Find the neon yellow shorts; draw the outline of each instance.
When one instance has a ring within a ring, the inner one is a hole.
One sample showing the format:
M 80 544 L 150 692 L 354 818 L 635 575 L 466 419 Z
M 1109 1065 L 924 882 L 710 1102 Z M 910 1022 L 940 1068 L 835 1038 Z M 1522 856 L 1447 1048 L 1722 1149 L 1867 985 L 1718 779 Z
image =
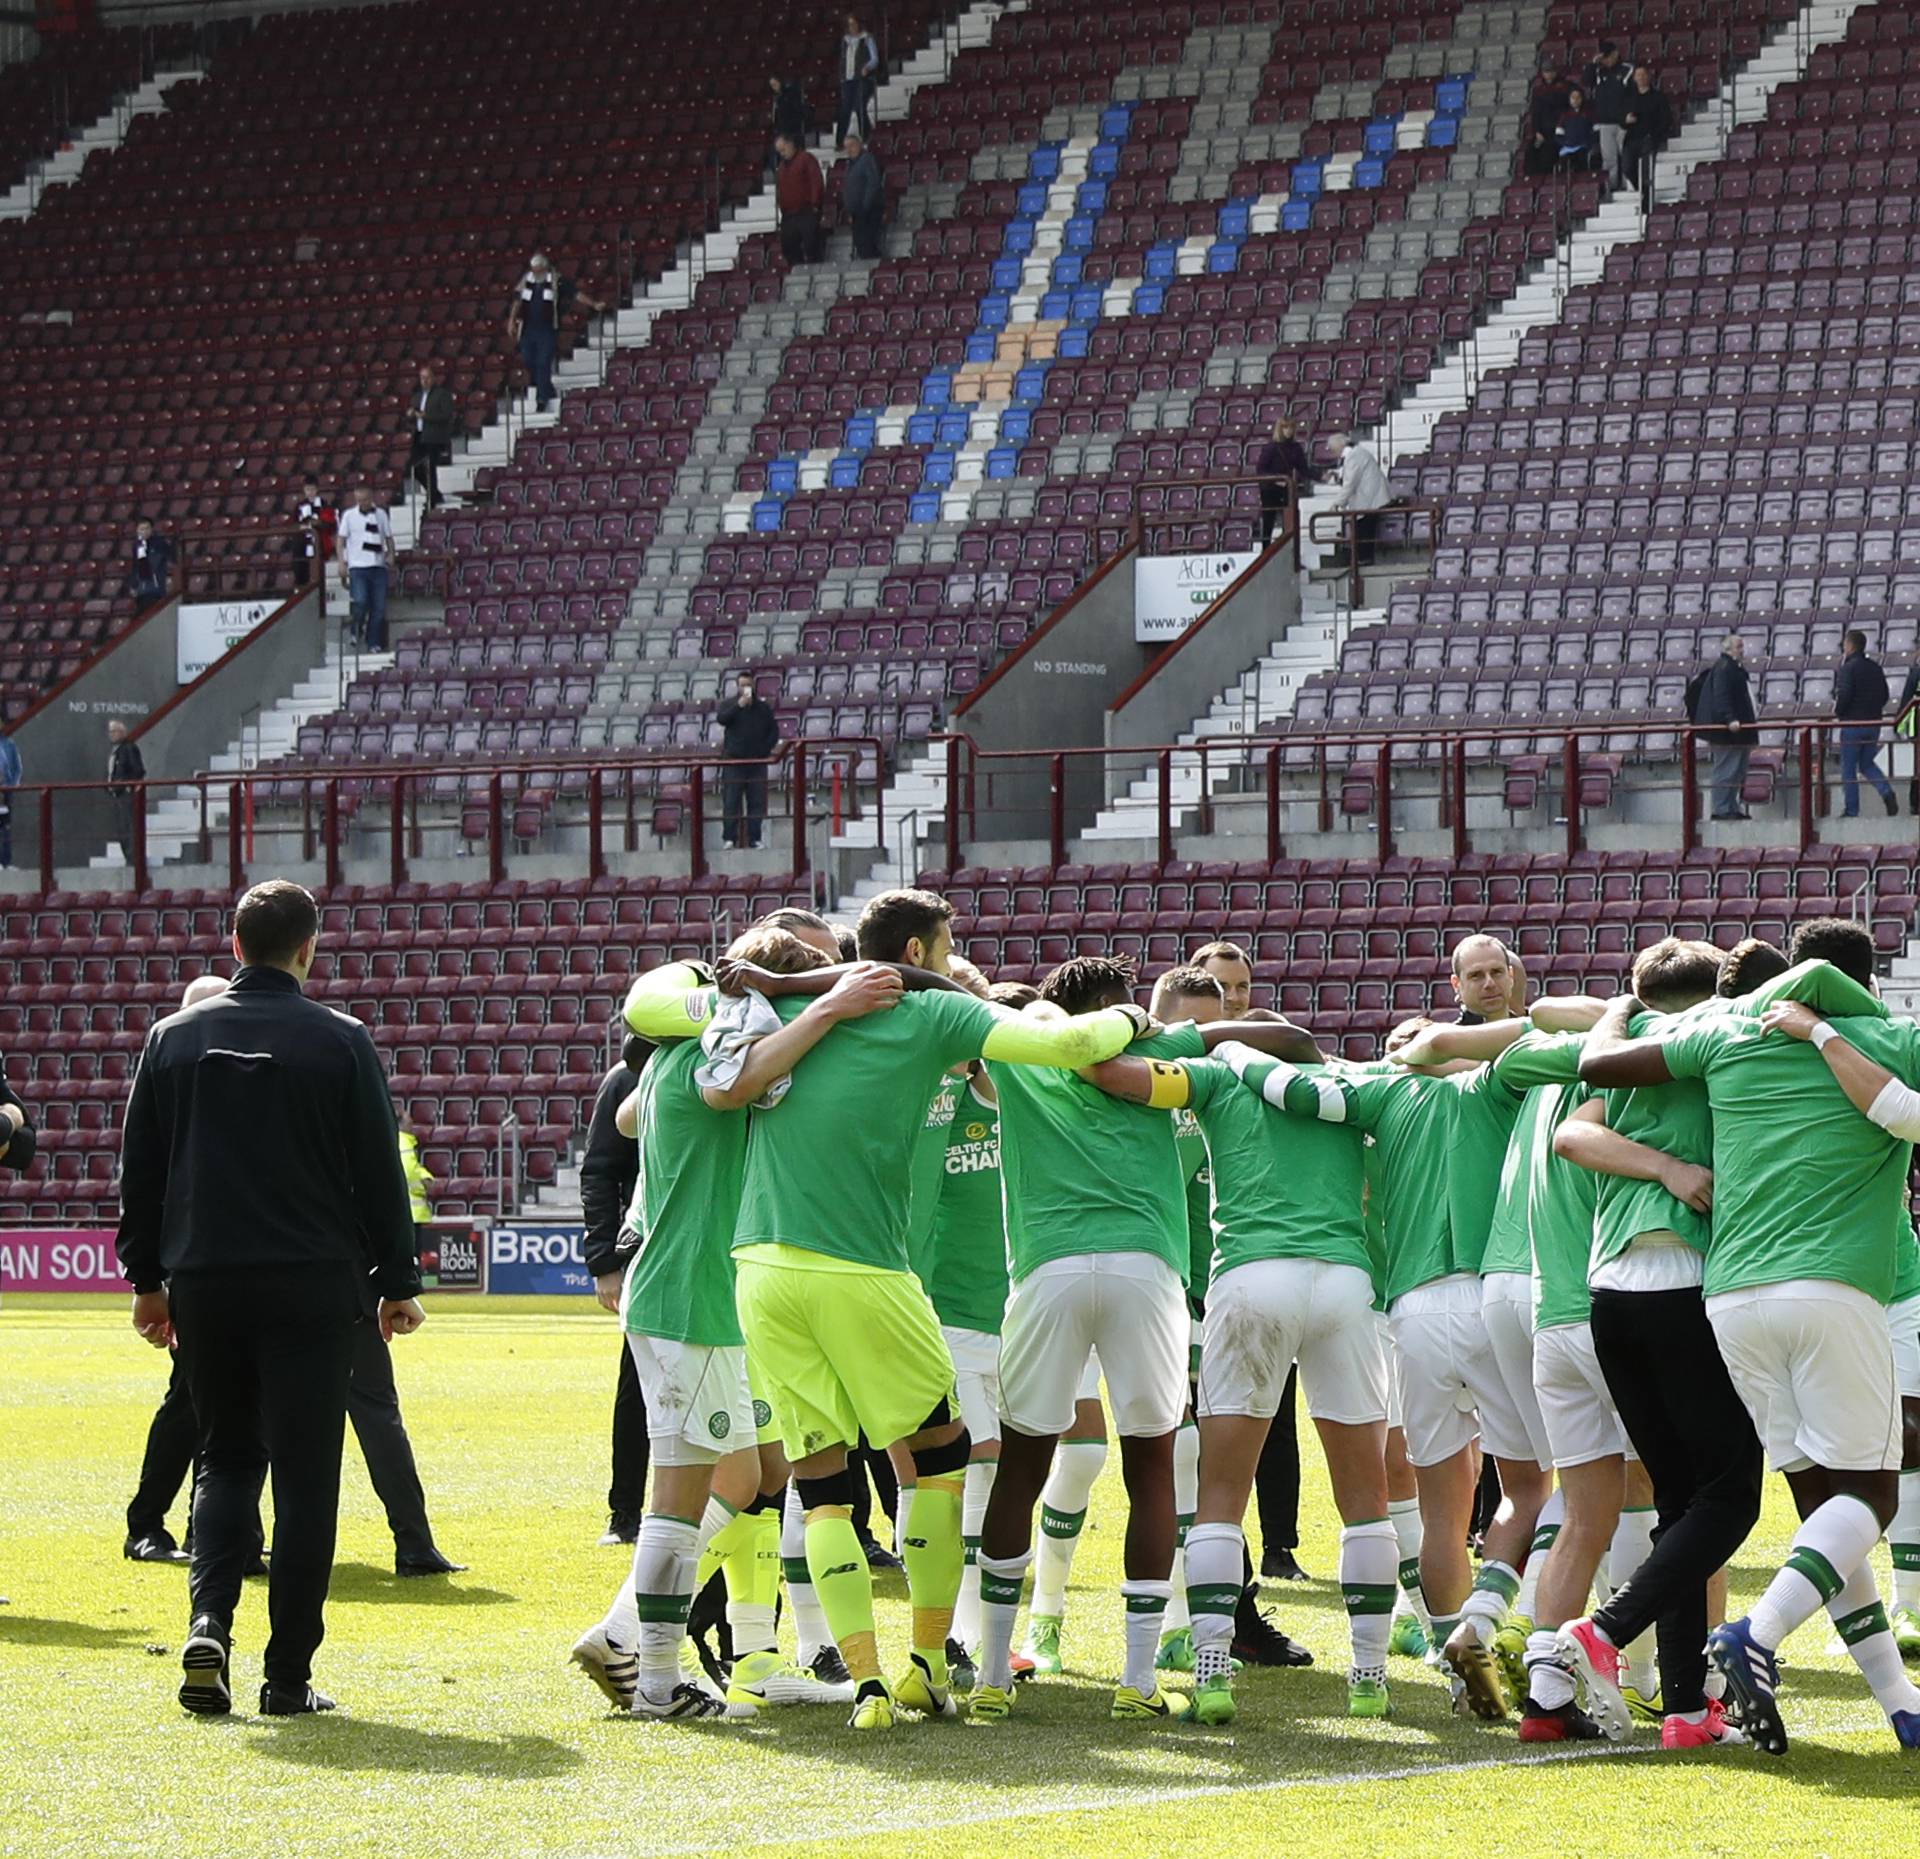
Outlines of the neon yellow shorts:
M 736 1252 L 736 1304 L 749 1351 L 788 1457 L 797 1460 L 855 1440 L 863 1431 L 873 1447 L 887 1446 L 920 1430 L 943 1401 L 958 1415 L 953 1363 L 931 1302 L 915 1276 L 790 1247 L 763 1244 Z

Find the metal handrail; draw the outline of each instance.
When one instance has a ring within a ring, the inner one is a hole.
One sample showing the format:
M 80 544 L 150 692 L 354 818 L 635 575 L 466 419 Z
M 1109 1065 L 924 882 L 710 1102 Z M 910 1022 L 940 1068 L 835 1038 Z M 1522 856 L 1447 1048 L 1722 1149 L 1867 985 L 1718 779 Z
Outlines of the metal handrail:
M 885 742 L 873 736 L 798 737 L 780 744 L 772 757 L 748 760 L 697 752 L 624 755 L 590 750 L 577 756 L 382 764 L 335 768 L 211 772 L 115 785 L 104 781 L 24 783 L 12 790 L 16 806 L 30 798 L 38 801 L 39 870 L 43 890 L 56 889 L 55 825 L 60 796 L 102 796 L 125 787 L 135 792 L 130 863 L 134 890 L 147 890 L 153 877 L 148 845 L 147 802 L 192 789 L 197 801 L 200 863 L 214 862 L 211 798 L 224 790 L 228 804 L 226 831 L 229 883 L 243 889 L 260 825 L 256 795 L 261 788 L 295 781 L 301 785 L 301 858 L 324 860 L 327 885 L 342 883 L 346 838 L 361 798 L 377 786 L 387 787 L 391 882 L 404 883 L 421 843 L 420 795 L 425 785 L 443 778 L 486 780 L 488 873 L 492 882 L 504 881 L 511 814 L 508 783 L 539 775 L 585 775 L 589 878 L 601 879 L 609 872 L 604 839 L 608 778 L 650 769 L 678 776 L 685 792 L 670 797 L 685 810 L 676 825 L 688 832 L 688 875 L 698 880 L 709 872 L 704 830 L 715 774 L 743 766 L 786 771 L 795 873 L 809 871 L 814 768 L 837 770 L 848 754 L 872 753 L 876 768 L 885 773 Z M 640 823 L 634 807 L 638 783 L 626 781 L 623 841 L 626 852 L 638 851 Z M 832 803 L 858 816 L 861 802 L 856 786 L 837 783 Z M 876 781 L 872 804 L 877 832 L 885 843 L 885 781 Z
M 1398 751 L 1431 749 L 1440 772 L 1440 810 L 1457 858 L 1468 853 L 1468 769 L 1494 742 L 1516 738 L 1547 745 L 1541 762 L 1559 767 L 1567 853 L 1584 850 L 1586 807 L 1577 798 L 1584 756 L 1621 737 L 1677 740 L 1681 770 L 1681 849 L 1692 850 L 1700 839 L 1699 749 L 1725 727 L 1683 720 L 1533 725 L 1521 719 L 1496 718 L 1474 727 L 1340 731 L 1309 730 L 1168 744 L 984 750 L 966 732 L 942 732 L 933 739 L 945 745 L 945 852 L 950 869 L 963 863 L 962 845 L 977 834 L 980 777 L 995 765 L 1049 764 L 1048 841 L 1051 863 L 1065 863 L 1070 833 L 1066 817 L 1067 765 L 1092 760 L 1130 776 L 1149 764 L 1156 770 L 1156 859 L 1163 866 L 1174 859 L 1175 824 L 1171 790 L 1176 757 L 1200 766 L 1197 833 L 1212 831 L 1211 766 L 1254 766 L 1265 774 L 1267 859 L 1282 857 L 1282 758 L 1306 750 L 1313 757 L 1308 772 L 1317 778 L 1319 831 L 1331 831 L 1335 809 L 1335 749 L 1365 752 L 1379 859 L 1394 856 L 1393 777 Z M 1828 811 L 1827 737 L 1841 726 L 1828 714 L 1761 718 L 1751 727 L 1755 749 L 1783 736 L 1798 778 L 1797 841 L 1803 850 L 1818 841 L 1817 823 Z M 1343 766 L 1362 765 L 1364 756 L 1354 755 Z
M 1351 609 L 1358 612 L 1364 598 L 1364 571 L 1356 532 L 1360 521 L 1390 518 L 1424 518 L 1428 525 L 1428 550 L 1436 548 L 1446 507 L 1436 500 L 1400 499 L 1371 510 L 1355 510 L 1344 507 L 1312 513 L 1307 526 L 1308 538 L 1317 544 L 1341 542 L 1348 556 L 1348 590 Z M 1327 533 L 1322 525 L 1338 524 L 1338 533 Z

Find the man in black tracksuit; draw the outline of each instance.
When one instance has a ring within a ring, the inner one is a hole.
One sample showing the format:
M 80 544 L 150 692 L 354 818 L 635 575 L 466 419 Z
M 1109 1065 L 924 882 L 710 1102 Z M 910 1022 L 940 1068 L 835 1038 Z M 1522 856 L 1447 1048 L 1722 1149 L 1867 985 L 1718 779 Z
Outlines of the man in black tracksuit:
M 738 765 L 723 770 L 723 837 L 728 844 L 743 849 L 759 847 L 766 808 L 767 772 L 764 762 L 774 754 L 779 742 L 778 721 L 772 706 L 757 695 L 752 673 L 740 673 L 734 694 L 720 703 L 715 717 L 723 732 L 723 754 Z
M 585 1260 L 602 1307 L 618 1313 L 625 1268 L 632 1252 L 623 1246 L 624 1223 L 639 1173 L 639 1141 L 620 1134 L 615 1121 L 617 1110 L 639 1083 L 639 1076 L 654 1048 L 651 1042 L 631 1034 L 624 1043 L 621 1062 L 607 1073 L 596 1096 L 580 1167 Z M 619 1366 L 612 1429 L 612 1469 L 608 1498 L 609 1520 L 602 1544 L 634 1543 L 643 1511 L 649 1456 L 645 1402 L 624 1332 L 619 1339 Z
M 1756 717 L 1750 693 L 1749 677 L 1744 667 L 1744 641 L 1735 633 L 1725 639 L 1721 654 L 1707 670 L 1690 720 L 1701 727 L 1699 740 L 1714 750 L 1711 772 L 1712 817 L 1717 820 L 1745 820 L 1750 817 L 1742 804 L 1745 775 L 1756 739 Z
M 303 887 L 277 879 L 252 887 L 236 908 L 232 943 L 241 967 L 227 992 L 159 1022 L 148 1035 L 126 1111 L 118 1254 L 132 1287 L 135 1330 L 157 1348 L 178 1342 L 202 1438 L 190 1581 L 192 1622 L 182 1655 L 181 1705 L 198 1715 L 228 1712 L 231 1632 L 244 1572 L 256 1548 L 259 1493 L 271 1468 L 276 1522 L 261 1714 L 297 1715 L 332 1707 L 309 1683 L 334 1557 L 342 1444 L 358 1325 L 376 1322 L 383 1337 L 413 1332 L 423 1321 L 409 1196 L 387 1082 L 368 1029 L 301 994 L 318 945 L 319 910 Z

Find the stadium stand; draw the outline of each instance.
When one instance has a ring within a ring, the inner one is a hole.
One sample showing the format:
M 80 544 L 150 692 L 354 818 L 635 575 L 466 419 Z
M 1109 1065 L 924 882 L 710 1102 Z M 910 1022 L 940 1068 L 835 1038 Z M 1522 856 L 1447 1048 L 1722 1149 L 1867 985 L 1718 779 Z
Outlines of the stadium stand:
M 187 588 L 211 586 L 211 563 L 245 557 L 247 531 L 284 521 L 309 470 L 333 493 L 359 476 L 397 493 L 407 453 L 402 406 L 414 363 L 437 358 L 454 385 L 462 430 L 477 432 L 521 374 L 501 335 L 506 298 L 530 250 L 543 244 L 598 297 L 624 296 L 759 184 L 765 71 L 709 70 L 704 38 L 663 45 L 644 17 L 614 0 L 572 0 L 557 9 L 421 0 L 379 10 L 379 63 L 314 58 L 313 21 L 283 14 L 221 43 L 205 82 L 179 87 L 165 111 L 135 119 L 124 144 L 0 233 L 13 317 L 0 359 L 0 502 L 10 541 L 0 565 L 0 698 L 12 715 L 132 616 L 119 591 L 127 529 L 141 512 L 201 545 L 181 562 Z M 740 35 L 803 78 L 819 110 L 831 94 L 831 40 L 755 0 L 731 0 L 703 12 L 703 33 Z M 522 121 L 467 106 L 506 70 L 541 99 L 536 143 Z M 915 35 L 930 10 L 910 3 L 892 11 L 895 32 Z M 283 542 L 254 546 L 273 571 L 284 564 Z
M 1600 203 L 1599 183 L 1516 179 L 1514 129 L 1539 57 L 1578 61 L 1608 29 L 1655 53 L 1675 97 L 1704 100 L 1790 10 L 1771 0 L 1613 7 L 1314 0 L 1115 9 L 1034 0 L 884 129 L 893 258 L 790 268 L 758 234 L 497 468 L 422 530 L 403 585 L 431 610 L 259 786 L 263 822 L 311 806 L 310 776 L 401 765 L 434 770 L 426 816 L 471 843 L 489 831 L 459 759 L 549 763 L 513 788 L 512 853 L 563 850 L 554 808 L 621 756 L 704 750 L 723 673 L 747 663 L 789 737 L 832 745 L 870 786 L 1145 517 L 1187 550 L 1247 545 L 1251 453 L 1281 411 L 1314 433 L 1375 422 Z M 1730 615 L 1754 627 L 1757 696 L 1776 711 L 1818 705 L 1841 615 L 1867 609 L 1890 658 L 1913 644 L 1920 586 L 1903 579 L 1912 106 L 1885 61 L 1908 55 L 1905 16 L 1873 8 L 1628 247 L 1394 479 L 1445 512 L 1435 559 L 1304 693 L 1288 739 L 1481 718 L 1500 725 L 1670 718 L 1687 665 Z M 289 478 L 311 464 L 397 479 L 405 444 L 377 422 L 406 364 L 427 351 L 451 365 L 472 432 L 514 381 L 496 326 L 515 264 L 534 241 L 599 277 L 631 224 L 637 279 L 757 181 L 760 150 L 724 108 L 687 105 L 632 138 L 628 65 L 575 50 L 569 28 L 620 10 L 581 0 L 538 26 L 556 152 L 540 171 L 483 116 L 433 108 L 516 45 L 517 12 L 492 5 L 427 97 L 370 134 L 289 126 L 238 99 L 295 68 L 293 27 L 270 21 L 218 62 L 193 101 L 132 137 L 150 182 L 114 158 L 1 242 L 33 310 L 75 307 L 74 325 L 31 324 L 0 360 L 11 429 L 0 484 L 22 555 L 5 602 L 38 639 L 85 614 L 77 567 L 162 486 L 170 520 L 241 529 L 282 512 Z M 1670 931 L 1731 943 L 1856 899 L 1885 955 L 1902 949 L 1916 909 L 1913 852 L 1831 845 L 1549 852 L 1537 832 L 1522 851 L 1018 865 L 927 872 L 960 906 L 967 952 L 1009 980 L 1087 948 L 1136 954 L 1149 978 L 1208 935 L 1246 940 L 1267 1000 L 1367 1055 L 1393 1018 L 1444 1001 L 1447 951 L 1473 929 L 1503 933 L 1558 986 L 1612 990 L 1637 944 Z M 788 872 L 326 886 L 322 997 L 373 1022 L 448 1213 L 498 1206 L 509 1120 L 533 1183 L 554 1179 L 612 1037 L 610 975 L 713 946 L 731 923 L 816 888 Z M 195 971 L 225 961 L 222 890 L 157 889 L 128 896 L 57 890 L 7 901 L 6 1075 L 48 1105 L 43 1161 L 8 1194 L 30 1217 L 83 1219 L 110 1198 L 118 1101 L 143 1029 Z M 412 187 L 363 212 L 311 179 L 321 141 L 331 175 L 404 151 Z M 215 161 L 164 244 L 140 245 L 141 202 Z M 666 145 L 720 156 L 718 204 L 666 176 Z M 670 769 L 642 780 L 663 837 L 683 824 Z M 446 10 L 425 0 L 381 13 L 430 34 Z M 818 34 L 791 53 L 825 107 Z M 391 789 L 373 774 L 341 796 L 344 816 Z M 1341 812 L 1360 847 L 1371 797 Z

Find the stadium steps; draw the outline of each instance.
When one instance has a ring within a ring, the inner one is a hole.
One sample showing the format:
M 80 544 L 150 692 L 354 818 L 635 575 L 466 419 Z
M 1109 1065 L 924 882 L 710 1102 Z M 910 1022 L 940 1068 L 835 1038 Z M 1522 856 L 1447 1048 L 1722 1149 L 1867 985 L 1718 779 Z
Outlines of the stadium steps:
M 730 215 L 719 231 L 708 235 L 636 304 L 592 325 L 623 343 L 643 343 L 656 315 L 691 303 L 694 286 L 710 271 L 731 269 L 745 239 L 775 224 L 770 184 Z M 455 457 L 439 474 L 443 495 L 455 503 L 471 492 L 478 469 L 508 464 L 520 433 L 557 426 L 565 391 L 598 385 L 600 353 L 586 344 L 556 368 L 557 397 L 547 414 L 507 408 L 470 442 L 456 441 Z M 982 0 L 946 26 L 942 34 L 899 67 L 877 93 L 874 113 L 884 119 L 904 117 L 918 88 L 939 81 L 959 49 L 988 43 L 994 22 L 1005 12 L 1024 10 L 1028 0 Z M 326 659 L 264 705 L 263 744 L 258 755 L 244 754 L 238 738 L 211 764 L 216 771 L 291 753 L 299 725 L 337 709 L 341 688 L 339 647 L 330 640 Z M 171 863 L 198 849 L 199 801 L 192 789 L 150 808 L 148 852 L 151 863 Z M 391 509 L 397 555 L 403 558 L 416 540 L 417 516 L 410 500 Z M 743 388 L 751 372 L 752 349 L 743 343 L 730 354 L 720 382 Z M 386 668 L 394 662 L 390 655 L 361 654 L 348 665 L 347 680 Z M 639 636 L 624 630 L 615 640 L 616 657 L 638 657 Z M 828 135 L 816 137 L 816 149 L 828 166 L 834 160 Z M 788 280 L 808 280 L 828 269 L 820 266 L 797 269 Z M 125 861 L 97 854 L 94 867 L 118 870 Z M 214 821 L 225 824 L 225 800 L 209 808 Z M 165 74 L 162 84 L 197 73 Z M 769 306 L 755 306 L 748 316 L 764 316 Z
M 1909 937 L 1904 951 L 1893 958 L 1889 977 L 1883 984 L 1882 993 L 1890 1010 L 1896 1014 L 1920 1017 L 1920 933 Z
M 1557 321 L 1569 287 L 1601 278 L 1608 252 L 1643 235 L 1638 199 L 1622 192 L 1564 239 L 1554 257 L 1543 261 L 1465 346 L 1444 362 L 1366 438 L 1389 469 L 1397 459 L 1425 451 L 1434 426 L 1445 413 L 1470 407 L 1478 375 L 1516 362 L 1522 337 Z M 1656 192 L 1662 202 L 1683 198 L 1693 169 L 1723 156 L 1733 126 L 1765 118 L 1773 91 L 1804 76 L 1815 48 L 1842 39 L 1855 12 L 1871 0 L 1820 0 L 1782 28 L 1687 121 L 1667 149 Z M 1292 697 L 1311 674 L 1333 669 L 1346 629 L 1385 618 L 1382 612 L 1361 611 L 1340 617 L 1330 610 L 1331 590 L 1310 574 L 1323 554 L 1316 544 L 1302 542 L 1308 574 L 1302 585 L 1303 620 L 1261 660 L 1224 688 L 1212 707 L 1180 740 L 1248 732 L 1249 724 L 1287 715 Z M 1092 855 L 1111 855 L 1115 842 L 1153 842 L 1158 804 L 1158 770 L 1137 779 L 1084 836 Z M 1200 797 L 1199 762 L 1175 765 L 1175 829 L 1187 823 Z M 1209 761 L 1207 773 L 1216 791 L 1239 772 L 1224 761 Z M 1324 492 L 1302 503 L 1303 526 L 1329 505 Z
M 733 269 L 744 241 L 778 226 L 771 181 L 723 218 L 721 226 L 690 247 L 684 258 L 645 291 L 637 302 L 589 325 L 595 337 L 605 331 L 618 346 L 637 346 L 645 341 L 658 315 L 691 305 L 698 282 L 711 273 Z M 940 81 L 960 49 L 988 44 L 994 23 L 1003 13 L 1023 11 L 1028 0 L 978 0 L 890 74 L 875 96 L 872 114 L 881 121 L 905 117 L 917 90 Z M 441 472 L 442 487 L 454 498 L 470 493 L 478 469 L 509 464 L 517 430 L 558 424 L 559 396 L 546 416 L 515 413 L 494 421 L 454 456 L 453 463 Z M 599 351 L 586 342 L 554 371 L 559 390 L 594 386 L 599 379 Z M 838 159 L 829 130 L 816 134 L 812 147 L 826 169 Z
M 339 709 L 342 692 L 356 677 L 384 671 L 395 663 L 394 654 L 344 651 L 337 632 L 329 637 L 326 658 L 284 695 L 262 708 L 257 726 L 241 732 L 207 763 L 211 773 L 237 773 L 293 754 L 301 725 Z M 200 791 L 188 785 L 148 803 L 147 814 L 148 863 L 157 866 L 199 856 Z M 112 848 L 90 859 L 88 872 L 116 872 L 130 863 L 131 848 Z M 209 828 L 217 832 L 225 827 L 230 808 L 224 789 L 210 790 L 207 806 Z
M 50 158 L 36 174 L 29 175 L 0 198 L 0 219 L 25 219 L 37 210 L 50 188 L 64 187 L 77 179 L 91 154 L 120 148 L 135 117 L 166 109 L 166 92 L 185 81 L 200 81 L 205 74 L 196 69 L 173 69 L 159 72 L 136 89 L 116 97 L 111 107 Z

